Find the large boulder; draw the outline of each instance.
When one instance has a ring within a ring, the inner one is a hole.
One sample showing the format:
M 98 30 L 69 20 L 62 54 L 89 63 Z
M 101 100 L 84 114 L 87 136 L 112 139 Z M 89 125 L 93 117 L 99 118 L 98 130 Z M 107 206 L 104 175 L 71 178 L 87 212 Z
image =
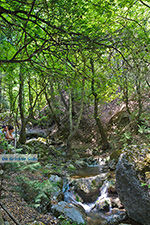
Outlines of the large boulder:
M 141 184 L 137 176 L 132 164 L 128 162 L 127 158 L 126 160 L 126 155 L 121 155 L 117 165 L 116 168 L 116 187 L 119 197 L 127 212 L 128 216 L 134 220 L 138 223 L 138 222 L 144 225 L 150 225 L 150 197 L 147 190 L 141 186 Z
M 63 201 L 62 201 L 57 204 L 52 206 L 52 211 L 54 214 L 54 215 L 58 217 L 59 216 L 63 214 L 64 216 L 68 218 L 72 221 L 78 224 L 85 224 L 85 220 L 84 217 L 78 208 L 74 206 L 73 205 Z

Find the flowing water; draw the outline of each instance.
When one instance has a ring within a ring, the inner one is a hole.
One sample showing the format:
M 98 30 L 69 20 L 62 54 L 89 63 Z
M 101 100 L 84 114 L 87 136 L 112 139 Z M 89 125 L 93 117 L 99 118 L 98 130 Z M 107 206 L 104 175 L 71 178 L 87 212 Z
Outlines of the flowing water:
M 108 189 L 110 186 L 110 181 L 106 180 L 103 183 L 99 191 L 99 195 L 95 202 L 89 203 L 83 203 L 76 200 L 75 194 L 71 187 L 70 188 L 70 184 L 69 180 L 65 179 L 64 181 L 63 188 L 64 197 L 64 201 L 74 204 L 75 206 L 79 206 L 83 208 L 87 216 L 88 225 L 93 224 L 91 225 L 96 225 L 105 224 L 106 220 L 111 219 L 109 218 L 113 215 L 112 213 L 112 209 L 110 197 L 108 195 Z M 82 178 L 93 177 L 102 174 L 106 169 L 105 165 L 103 164 L 104 165 L 91 167 L 83 168 L 81 169 L 72 176 L 72 179 L 77 179 Z M 107 209 L 101 210 L 101 205 L 105 205 L 106 204 L 107 205 Z
M 88 203 L 82 203 L 75 200 L 75 196 L 73 192 L 70 190 L 69 183 L 67 183 L 66 180 L 63 187 L 64 195 L 64 201 L 74 204 L 76 206 L 80 206 L 84 209 L 87 216 L 88 225 L 92 224 L 93 225 L 95 224 L 99 225 L 104 223 L 106 217 L 105 214 L 101 213 L 98 213 L 95 209 L 97 203 L 101 204 L 101 202 L 109 201 L 110 202 L 108 197 L 107 196 L 108 182 L 105 182 L 100 190 L 100 195 L 95 202 L 87 204 Z M 111 205 L 110 207 L 110 212 L 111 210 Z

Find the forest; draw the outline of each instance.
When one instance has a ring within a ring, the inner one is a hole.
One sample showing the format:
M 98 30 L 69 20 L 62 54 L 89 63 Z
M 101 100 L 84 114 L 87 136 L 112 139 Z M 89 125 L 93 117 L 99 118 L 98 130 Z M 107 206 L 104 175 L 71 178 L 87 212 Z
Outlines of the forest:
M 150 70 L 150 0 L 0 0 L 0 124 L 0 225 L 72 225 L 82 224 L 91 225 L 150 225 Z

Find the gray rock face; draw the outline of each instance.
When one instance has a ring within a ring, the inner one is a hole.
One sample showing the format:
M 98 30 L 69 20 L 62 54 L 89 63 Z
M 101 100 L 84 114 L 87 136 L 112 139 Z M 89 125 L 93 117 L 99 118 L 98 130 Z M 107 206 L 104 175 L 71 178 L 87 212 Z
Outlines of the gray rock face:
M 62 214 L 66 217 L 73 221 L 74 222 L 76 222 L 78 224 L 85 224 L 85 221 L 83 216 L 78 208 L 70 204 L 63 201 L 59 202 L 57 205 L 53 205 L 52 207 L 52 210 L 55 216 L 58 216 Z
M 141 185 L 136 175 L 136 173 L 133 167 L 127 160 L 125 155 L 121 155 L 116 168 L 116 187 L 119 197 L 127 212 L 128 216 L 137 222 L 138 222 L 144 225 L 150 225 L 150 197 L 148 193 Z

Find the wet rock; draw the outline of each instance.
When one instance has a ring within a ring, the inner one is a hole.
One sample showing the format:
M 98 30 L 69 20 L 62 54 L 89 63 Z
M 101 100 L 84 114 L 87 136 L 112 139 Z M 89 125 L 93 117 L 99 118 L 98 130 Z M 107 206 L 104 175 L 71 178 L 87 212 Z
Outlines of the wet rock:
M 62 201 L 57 204 L 52 206 L 52 210 L 53 214 L 57 217 L 63 214 L 66 218 L 68 218 L 72 221 L 78 224 L 86 224 L 84 217 L 78 208 L 74 206 L 71 204 L 67 203 L 63 201 Z
M 123 205 L 121 203 L 119 198 L 118 197 L 116 198 L 111 198 L 111 203 L 113 208 L 116 207 L 119 209 L 122 209 L 123 207 Z
M 97 202 L 94 208 L 96 208 L 96 210 L 103 212 L 109 212 L 110 210 L 110 203 L 111 205 L 109 198 L 107 199 L 102 200 L 99 202 Z
M 121 156 L 117 165 L 116 170 L 116 186 L 119 197 L 127 212 L 128 216 L 134 220 L 138 223 L 138 222 L 144 225 L 149 225 L 150 223 L 150 197 L 148 193 L 148 190 L 146 190 L 142 187 L 140 182 L 138 179 L 135 171 L 132 164 L 128 162 L 127 158 L 126 160 L 126 155 L 121 155 Z
M 103 214 L 94 212 L 95 213 L 91 212 L 89 214 L 88 212 L 87 221 L 88 223 L 86 224 L 91 225 L 107 225 L 107 221 Z
M 106 173 L 102 173 L 102 174 L 92 177 L 84 178 L 77 179 L 72 181 L 71 185 L 75 187 L 74 188 L 75 192 L 77 192 L 81 198 L 82 198 L 84 202 L 89 202 L 87 203 L 94 202 L 98 197 L 100 192 L 100 188 L 102 185 L 104 180 L 106 179 L 107 175 Z
M 107 218 L 107 225 L 117 225 L 124 221 L 125 220 L 127 216 L 125 212 L 121 212 L 117 211 L 119 212 L 115 214 L 108 217 Z

